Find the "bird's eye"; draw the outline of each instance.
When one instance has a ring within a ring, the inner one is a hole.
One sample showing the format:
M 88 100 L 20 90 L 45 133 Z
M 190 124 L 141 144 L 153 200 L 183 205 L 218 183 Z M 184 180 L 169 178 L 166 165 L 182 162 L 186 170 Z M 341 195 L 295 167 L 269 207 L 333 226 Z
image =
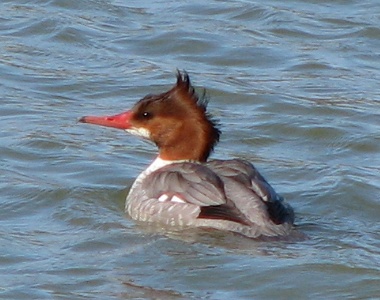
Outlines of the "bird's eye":
M 145 119 L 150 119 L 152 116 L 153 115 L 149 112 L 146 111 L 142 113 L 142 117 Z

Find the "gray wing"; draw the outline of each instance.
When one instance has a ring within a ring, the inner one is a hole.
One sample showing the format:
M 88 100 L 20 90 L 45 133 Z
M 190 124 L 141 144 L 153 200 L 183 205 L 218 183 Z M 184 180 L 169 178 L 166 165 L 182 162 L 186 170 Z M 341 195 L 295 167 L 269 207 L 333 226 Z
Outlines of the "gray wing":
M 142 188 L 147 191 L 147 196 L 152 198 L 163 199 L 163 195 L 172 196 L 177 196 L 177 202 L 179 198 L 185 203 L 189 203 L 201 206 L 219 205 L 227 203 L 224 190 L 223 183 L 218 175 L 208 168 L 202 165 L 194 163 L 176 163 L 157 170 L 148 176 L 145 181 L 146 186 Z
M 254 199 L 261 201 L 265 205 L 269 218 L 276 224 L 280 224 L 288 221 L 293 222 L 294 214 L 291 207 L 283 201 L 285 199 L 275 192 L 275 191 L 271 186 L 252 164 L 246 161 L 238 159 L 234 159 L 228 161 L 214 160 L 207 163 L 207 166 L 222 178 L 224 177 L 232 179 L 235 183 L 238 182 L 254 193 Z
M 226 161 L 220 160 L 214 160 L 207 163 L 208 166 L 216 173 L 220 176 L 231 178 L 241 183 L 246 187 L 251 189 L 264 201 L 275 201 L 277 200 L 282 201 L 282 197 L 275 192 L 275 191 L 265 179 L 257 170 L 252 164 L 246 161 L 238 159 L 235 159 Z
M 164 205 L 171 201 L 175 205 L 180 205 L 180 203 L 196 205 L 200 208 L 197 218 L 206 219 L 216 219 L 227 220 L 247 224 L 248 220 L 244 216 L 226 196 L 224 188 L 224 184 L 220 177 L 212 170 L 203 164 L 185 162 L 168 165 L 150 174 L 143 183 L 142 189 L 146 191 L 146 196 L 151 199 L 156 199 Z

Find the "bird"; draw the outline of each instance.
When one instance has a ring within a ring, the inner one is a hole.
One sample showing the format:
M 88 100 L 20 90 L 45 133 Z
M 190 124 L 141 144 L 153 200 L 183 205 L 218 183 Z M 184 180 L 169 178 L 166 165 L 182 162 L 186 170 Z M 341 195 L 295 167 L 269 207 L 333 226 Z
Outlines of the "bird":
M 125 211 L 134 220 L 165 226 L 180 228 L 196 227 L 236 233 L 250 238 L 273 237 L 281 237 L 289 235 L 294 227 L 294 210 L 272 187 L 268 182 L 250 162 L 239 158 L 217 159 L 208 159 L 221 136 L 220 123 L 207 112 L 209 97 L 204 93 L 200 96 L 196 92 L 186 71 L 177 71 L 175 85 L 167 91 L 159 94 L 150 94 L 137 101 L 130 110 L 112 116 L 85 116 L 80 118 L 79 122 L 104 126 L 123 130 L 130 134 L 149 140 L 158 147 L 158 154 L 151 164 L 138 176 L 132 185 L 126 198 Z

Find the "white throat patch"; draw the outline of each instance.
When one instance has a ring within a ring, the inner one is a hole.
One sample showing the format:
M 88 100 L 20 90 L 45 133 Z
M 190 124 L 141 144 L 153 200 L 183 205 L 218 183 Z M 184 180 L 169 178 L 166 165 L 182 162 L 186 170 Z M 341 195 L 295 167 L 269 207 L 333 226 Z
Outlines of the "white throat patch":
M 125 130 L 125 131 L 133 135 L 141 137 L 146 139 L 150 139 L 150 131 L 144 128 L 140 127 L 140 128 L 133 127 L 131 128 Z

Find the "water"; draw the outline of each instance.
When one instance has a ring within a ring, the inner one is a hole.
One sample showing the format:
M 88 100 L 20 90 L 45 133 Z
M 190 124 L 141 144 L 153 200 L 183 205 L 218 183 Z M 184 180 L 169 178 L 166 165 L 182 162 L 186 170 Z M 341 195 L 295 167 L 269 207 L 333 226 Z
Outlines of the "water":
M 374 299 L 379 297 L 380 261 L 379 239 L 380 101 L 380 7 L 377 0 L 303 1 L 171 1 L 71 0 L 27 1 L 1 1 L 0 34 L 0 70 L 1 74 L 0 145 L 0 298 L 5 299 L 273 299 Z M 240 157 L 252 161 L 296 210 L 298 229 L 309 236 L 308 240 L 260 242 L 224 233 L 195 231 L 180 233 L 160 233 L 145 225 L 137 224 L 124 215 L 124 199 L 134 179 L 155 156 L 155 147 L 115 130 L 88 126 L 75 122 L 82 115 L 115 113 L 125 110 L 144 95 L 164 91 L 174 83 L 176 68 L 187 70 L 198 90 L 206 87 L 211 98 L 209 109 L 222 123 L 223 137 L 214 154 L 215 158 Z

